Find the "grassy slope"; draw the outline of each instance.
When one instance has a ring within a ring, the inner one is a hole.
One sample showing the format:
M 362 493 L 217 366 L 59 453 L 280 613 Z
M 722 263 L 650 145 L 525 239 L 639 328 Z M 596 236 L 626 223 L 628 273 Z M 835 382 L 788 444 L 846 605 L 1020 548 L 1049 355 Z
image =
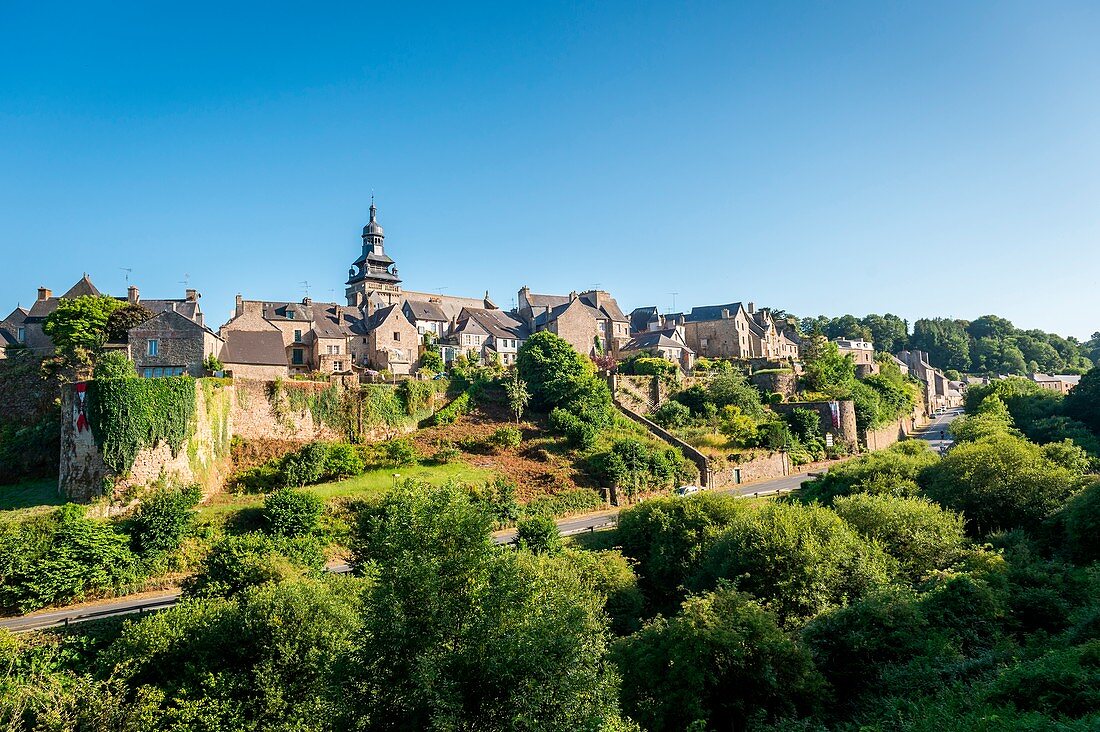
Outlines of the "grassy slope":
M 24 481 L 16 484 L 0 486 L 0 510 L 9 510 L 26 509 L 41 506 L 49 506 L 60 505 L 65 502 L 63 498 L 58 492 L 58 478 L 45 478 Z

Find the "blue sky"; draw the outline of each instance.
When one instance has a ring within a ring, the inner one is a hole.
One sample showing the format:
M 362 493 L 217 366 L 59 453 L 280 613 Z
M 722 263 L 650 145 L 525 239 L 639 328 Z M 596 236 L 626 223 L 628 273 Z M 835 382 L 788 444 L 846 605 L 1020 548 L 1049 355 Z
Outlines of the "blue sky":
M 0 244 L 0 310 L 31 302 L 39 284 L 63 291 L 86 270 L 103 290 L 122 293 L 126 266 L 147 298 L 181 292 L 185 277 L 201 291 L 210 323 L 225 321 L 237 291 L 254 298 L 301 298 L 306 280 L 315 299 L 340 299 L 374 190 L 391 253 L 409 289 L 490 295 L 506 308 L 524 283 L 543 293 L 603 286 L 627 309 L 648 304 L 677 308 L 742 299 L 807 314 L 893 312 L 904 317 L 1004 315 L 1018 324 L 1085 338 L 1100 328 L 1100 5 L 1093 3 L 314 3 L 5 3 L 0 4 Z

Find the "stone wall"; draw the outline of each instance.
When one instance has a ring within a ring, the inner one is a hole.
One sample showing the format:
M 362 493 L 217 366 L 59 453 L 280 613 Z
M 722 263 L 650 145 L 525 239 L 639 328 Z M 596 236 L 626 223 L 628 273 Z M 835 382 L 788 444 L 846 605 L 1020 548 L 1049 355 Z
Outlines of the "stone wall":
M 705 455 L 689 444 L 681 440 L 650 420 L 626 406 L 616 398 L 615 403 L 628 417 L 644 426 L 655 435 L 666 442 L 680 449 L 684 456 L 696 465 L 700 473 L 699 484 L 703 487 L 710 487 L 710 470 L 709 463 Z
M 161 443 L 138 453 L 131 468 L 125 474 L 116 474 L 104 464 L 90 427 L 79 428 L 80 400 L 75 384 L 63 387 L 59 489 L 62 494 L 75 501 L 86 501 L 106 495 L 114 501 L 121 501 L 136 488 L 159 482 L 175 485 L 200 485 L 206 495 L 220 488 L 231 470 L 230 452 L 232 409 L 234 390 L 232 386 L 201 379 L 196 387 L 196 405 L 192 432 L 178 453 L 173 454 L 169 445 Z
M 327 383 L 289 380 L 271 381 L 256 381 L 244 379 L 233 379 L 235 393 L 232 416 L 233 435 L 245 439 L 265 439 L 270 438 L 300 442 L 319 440 L 341 440 L 346 436 L 322 422 L 317 422 L 309 410 L 296 410 L 291 407 L 289 398 L 284 395 L 277 407 L 274 395 L 277 383 L 281 390 L 309 391 L 315 394 L 329 387 Z
M 835 440 L 843 441 L 853 447 L 859 444 L 859 435 L 856 422 L 854 403 L 849 400 L 842 400 L 838 402 L 839 408 L 839 427 L 834 425 L 829 401 L 813 402 L 789 402 L 772 405 L 772 409 L 781 414 L 788 414 L 797 408 L 807 409 L 818 413 L 822 434 L 832 434 Z
M 715 468 L 712 473 L 712 488 L 720 488 L 733 486 L 738 484 L 783 477 L 790 474 L 790 463 L 786 453 L 775 452 L 738 464 L 726 464 L 719 468 Z
M 797 376 L 792 370 L 787 371 L 766 371 L 762 373 L 754 373 L 749 378 L 751 383 L 765 394 L 772 392 L 782 394 L 785 399 L 789 399 L 795 395 L 797 390 Z

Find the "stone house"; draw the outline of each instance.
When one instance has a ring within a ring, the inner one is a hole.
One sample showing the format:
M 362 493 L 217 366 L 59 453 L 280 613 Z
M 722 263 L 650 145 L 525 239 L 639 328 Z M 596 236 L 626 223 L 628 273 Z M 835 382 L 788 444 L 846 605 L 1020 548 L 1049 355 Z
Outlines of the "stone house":
M 909 375 L 915 378 L 921 383 L 926 410 L 930 414 L 938 410 L 962 406 L 964 397 L 965 383 L 960 381 L 951 381 L 944 374 L 929 363 L 927 353 L 919 350 L 906 351 L 897 354 L 897 359 L 907 366 Z
M 150 378 L 188 374 L 197 378 L 204 375 L 203 361 L 210 355 L 218 356 L 223 351 L 224 340 L 209 329 L 180 313 L 173 310 L 163 310 L 148 320 L 128 330 L 128 355 L 133 362 L 139 376 Z
M 620 351 L 620 355 L 624 358 L 639 354 L 643 354 L 662 358 L 672 362 L 678 364 L 685 373 L 690 373 L 694 367 L 695 352 L 685 343 L 681 327 L 664 330 L 651 330 L 635 334 Z
M 860 378 L 879 373 L 880 369 L 875 359 L 875 353 L 873 343 L 862 340 L 838 338 L 834 340 L 841 356 L 851 356 L 856 368 L 856 375 Z
M 630 321 L 609 293 L 601 290 L 590 290 L 579 294 L 574 291 L 567 296 L 534 294 L 525 286 L 519 291 L 516 318 L 524 323 L 530 333 L 545 331 L 553 332 L 567 341 L 581 354 L 592 356 L 602 352 L 617 356 L 630 337 Z
M 236 378 L 262 380 L 272 380 L 290 376 L 283 336 L 277 328 L 272 327 L 266 330 L 235 330 L 223 331 L 225 338 L 220 359 L 226 371 Z
M 760 359 L 772 361 L 797 360 L 801 346 L 799 335 L 784 321 L 777 321 L 769 309 L 757 309 L 753 303 L 734 302 L 720 305 L 694 307 L 690 313 L 661 316 L 666 320 L 683 323 L 685 341 L 699 357 L 737 359 Z M 638 322 L 645 314 L 639 313 Z
M 420 354 L 420 336 L 415 325 L 405 315 L 401 307 L 395 304 L 377 309 L 364 324 L 366 343 L 367 365 L 376 370 L 388 370 L 395 375 L 407 375 L 413 373 Z
M 0 358 L 6 358 L 7 348 L 21 348 L 25 346 L 26 340 L 26 331 L 25 322 L 29 311 L 21 307 L 17 307 L 5 318 L 0 323 Z
M 480 362 L 490 365 L 499 357 L 501 363 L 507 366 L 515 363 L 518 351 L 525 341 L 529 334 L 525 324 L 513 315 L 498 309 L 474 308 L 463 308 L 449 342 L 457 347 L 458 352 L 469 354 L 473 353 Z
M 1050 375 L 1039 373 L 1033 373 L 1028 376 L 1029 379 L 1037 384 L 1042 388 L 1062 394 L 1068 394 L 1080 381 L 1081 377 L 1078 375 Z

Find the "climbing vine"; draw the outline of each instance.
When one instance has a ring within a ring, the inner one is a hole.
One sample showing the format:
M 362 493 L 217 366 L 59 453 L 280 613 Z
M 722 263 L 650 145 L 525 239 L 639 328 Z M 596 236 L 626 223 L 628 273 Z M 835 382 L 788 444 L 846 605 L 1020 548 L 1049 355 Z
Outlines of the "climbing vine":
M 117 474 L 124 474 L 130 470 L 138 453 L 143 449 L 152 448 L 162 442 L 169 445 L 174 455 L 178 454 L 194 427 L 193 421 L 196 404 L 195 380 L 188 376 L 147 379 L 121 379 L 90 382 L 88 390 L 88 417 L 91 430 L 105 465 Z

